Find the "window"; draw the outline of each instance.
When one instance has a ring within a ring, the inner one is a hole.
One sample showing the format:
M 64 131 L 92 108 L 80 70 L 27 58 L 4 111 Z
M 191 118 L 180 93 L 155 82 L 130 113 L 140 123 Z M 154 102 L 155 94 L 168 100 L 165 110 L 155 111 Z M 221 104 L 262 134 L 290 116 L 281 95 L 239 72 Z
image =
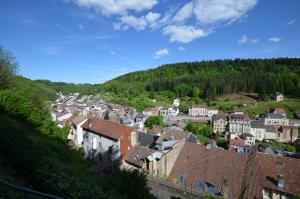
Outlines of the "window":
M 96 138 L 93 138 L 92 141 L 93 149 L 97 149 L 97 143 Z
M 184 173 L 180 173 L 178 177 L 178 183 L 183 184 L 184 183 L 185 177 Z
M 196 189 L 202 192 L 204 191 L 205 187 L 205 182 L 201 181 L 197 181 L 196 185 Z
M 219 195 L 220 194 L 219 190 L 216 186 L 212 185 L 209 185 L 208 188 L 208 193 L 212 195 Z

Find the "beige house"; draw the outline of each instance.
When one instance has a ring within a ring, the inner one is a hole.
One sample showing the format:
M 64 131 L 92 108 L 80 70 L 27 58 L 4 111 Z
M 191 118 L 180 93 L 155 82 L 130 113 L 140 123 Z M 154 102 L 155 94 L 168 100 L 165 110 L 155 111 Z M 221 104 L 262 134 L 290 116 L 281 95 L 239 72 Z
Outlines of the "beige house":
M 288 126 L 289 124 L 289 119 L 285 116 L 281 114 L 273 113 L 267 113 L 264 118 L 264 124 L 266 125 L 279 126 L 277 127 L 282 126 Z
M 206 106 L 200 105 L 193 105 L 189 110 L 189 115 L 194 117 L 201 116 L 206 116 L 211 117 L 215 114 L 218 114 L 218 110 L 216 109 L 211 108 Z
M 161 177 L 169 175 L 182 148 L 184 144 L 187 140 L 196 142 L 196 139 L 193 138 L 193 134 L 187 132 L 170 129 L 165 129 L 157 139 L 157 140 L 153 142 L 155 145 L 150 148 L 145 146 L 137 145 L 130 151 L 125 160 L 124 169 L 137 169 L 150 175 L 155 176 L 159 176 Z
M 278 139 L 280 140 L 278 141 L 285 142 L 292 142 L 298 139 L 298 127 L 292 126 L 281 126 L 279 129 L 280 133 L 281 131 L 280 135 L 281 135 Z
M 213 115 L 212 119 L 213 127 L 213 132 L 215 133 L 219 132 L 217 133 L 222 133 L 226 131 L 227 120 L 227 116 L 225 115 Z

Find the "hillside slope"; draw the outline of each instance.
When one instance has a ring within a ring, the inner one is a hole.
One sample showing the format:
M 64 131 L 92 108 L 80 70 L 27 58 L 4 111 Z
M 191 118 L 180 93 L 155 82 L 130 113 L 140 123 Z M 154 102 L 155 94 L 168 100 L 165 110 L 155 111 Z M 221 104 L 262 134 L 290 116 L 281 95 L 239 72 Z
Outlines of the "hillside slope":
M 109 92 L 113 94 L 114 98 L 118 97 L 128 103 L 132 105 L 131 100 L 135 101 L 135 97 L 140 97 L 135 106 L 143 106 L 149 104 L 143 96 L 156 98 L 158 93 L 169 98 L 180 97 L 190 97 L 214 100 L 218 96 L 226 94 L 253 93 L 258 93 L 259 99 L 264 99 L 269 94 L 280 91 L 287 95 L 296 96 L 300 96 L 300 58 L 277 58 L 275 59 L 246 59 L 222 60 L 195 62 L 189 62 L 164 65 L 158 68 L 130 73 L 119 77 L 100 85 L 100 90 L 104 92 Z M 123 101 L 119 100 L 120 104 Z

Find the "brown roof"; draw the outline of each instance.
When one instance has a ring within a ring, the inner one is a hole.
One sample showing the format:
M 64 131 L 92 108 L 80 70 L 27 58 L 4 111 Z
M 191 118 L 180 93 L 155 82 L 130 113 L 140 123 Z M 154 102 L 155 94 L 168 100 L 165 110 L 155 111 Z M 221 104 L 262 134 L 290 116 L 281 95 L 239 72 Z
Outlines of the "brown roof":
M 259 166 L 263 175 L 263 186 L 269 188 L 289 193 L 295 195 L 299 195 L 300 193 L 300 160 L 295 158 L 291 158 L 282 156 L 257 153 L 257 157 Z M 278 188 L 277 183 L 277 182 L 279 175 L 283 176 L 283 178 L 285 181 L 284 185 L 284 189 Z
M 218 148 L 210 149 L 195 143 L 186 142 L 181 152 L 178 157 L 174 166 L 170 174 L 171 178 L 176 181 L 180 173 L 184 173 L 186 186 L 195 189 L 197 181 L 202 181 L 213 185 L 219 188 L 220 192 L 222 193 L 226 184 L 228 185 L 229 198 L 262 198 L 262 189 L 265 187 L 287 192 L 294 195 L 300 194 L 300 185 L 299 181 L 300 175 L 300 160 L 292 158 L 258 153 L 246 154 L 238 154 L 240 153 L 226 151 Z M 278 175 L 283 175 L 285 180 L 284 190 L 280 190 L 277 186 Z M 245 195 L 241 196 L 243 186 L 246 187 Z M 282 167 L 277 167 L 276 162 L 283 162 Z
M 245 141 L 241 139 L 230 139 L 229 145 L 238 146 L 247 146 L 245 143 Z
M 190 133 L 185 131 L 176 130 L 171 128 L 164 128 L 162 133 L 157 140 L 156 143 L 160 143 L 164 141 L 173 140 L 181 140 L 189 137 Z
M 133 129 L 127 126 L 121 124 L 115 123 L 110 121 L 97 118 L 94 117 L 86 121 L 82 126 L 83 129 L 89 130 L 95 133 L 112 138 L 118 140 L 124 133 L 133 131 Z
M 286 114 L 285 110 L 282 108 L 273 108 L 269 110 L 269 113 L 273 113 L 282 114 Z
M 161 132 L 163 129 L 163 127 L 159 126 L 154 126 L 153 128 L 149 129 L 147 129 L 147 132 L 152 134 L 156 134 L 161 133 Z
M 247 116 L 243 114 L 230 114 L 229 116 L 229 120 L 244 120 L 248 119 L 248 116 Z
M 144 159 L 155 152 L 157 152 L 153 149 L 152 149 L 138 145 L 137 145 L 133 148 L 131 149 L 125 159 L 126 162 L 135 166 L 142 167 L 144 163 Z

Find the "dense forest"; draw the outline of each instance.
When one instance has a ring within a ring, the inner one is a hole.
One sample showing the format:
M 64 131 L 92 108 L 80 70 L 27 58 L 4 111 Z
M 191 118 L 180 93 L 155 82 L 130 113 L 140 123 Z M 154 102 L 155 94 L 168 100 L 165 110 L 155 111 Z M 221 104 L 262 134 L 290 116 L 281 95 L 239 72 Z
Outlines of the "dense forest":
M 109 199 L 120 198 L 124 199 L 131 198 L 154 198 L 147 189 L 145 176 L 137 172 L 130 172 L 118 170 L 113 170 L 107 174 L 100 174 L 92 173 L 88 170 L 93 163 L 83 158 L 82 152 L 73 150 L 69 147 L 66 139 L 68 132 L 68 128 L 58 128 L 52 121 L 47 104 L 48 100 L 55 99 L 57 90 L 42 82 L 32 81 L 16 75 L 18 68 L 18 64 L 12 54 L 0 46 L 0 178 L 9 182 L 66 198 L 101 198 Z M 0 198 L 23 198 L 23 195 L 8 189 L 0 185 Z
M 130 73 L 112 80 L 102 85 L 102 89 L 117 93 L 126 91 L 129 94 L 137 94 L 143 91 L 154 92 L 166 91 L 171 92 L 180 97 L 189 96 L 199 96 L 205 98 L 214 98 L 219 95 L 246 92 L 251 93 L 255 92 L 260 94 L 261 97 L 268 93 L 281 92 L 291 95 L 300 96 L 300 59 L 296 58 L 277 58 L 275 59 L 244 59 L 191 62 L 164 65 L 155 69 L 144 71 Z
M 144 71 L 133 72 L 119 77 L 100 85 L 100 92 L 109 92 L 113 95 L 116 102 L 132 105 L 138 108 L 142 108 L 150 104 L 144 96 L 150 98 L 157 98 L 157 94 L 166 96 L 170 99 L 177 97 L 184 98 L 184 97 L 197 98 L 209 100 L 214 100 L 219 96 L 227 94 L 252 93 L 258 93 L 258 99 L 263 100 L 268 96 L 277 92 L 281 92 L 289 96 L 300 97 L 300 58 L 275 58 L 273 59 L 245 59 L 223 60 L 192 62 L 188 62 L 164 65 L 157 68 Z

